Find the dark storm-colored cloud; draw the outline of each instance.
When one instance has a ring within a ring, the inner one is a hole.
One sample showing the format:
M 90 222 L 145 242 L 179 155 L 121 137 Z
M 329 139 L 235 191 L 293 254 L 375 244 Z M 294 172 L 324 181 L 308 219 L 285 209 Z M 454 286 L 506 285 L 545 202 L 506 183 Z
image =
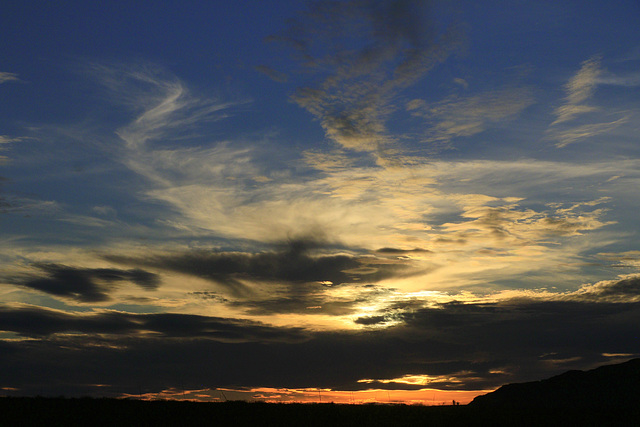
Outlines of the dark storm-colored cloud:
M 357 324 L 368 326 L 369 325 L 374 325 L 386 322 L 389 319 L 385 316 L 365 316 L 363 317 L 357 318 L 357 319 L 353 321 Z
M 218 251 L 192 251 L 167 255 L 163 254 L 140 257 L 130 257 L 111 255 L 104 257 L 110 261 L 134 266 L 151 267 L 198 277 L 214 282 L 222 286 L 233 295 L 240 298 L 250 296 L 251 292 L 245 282 L 275 283 L 294 287 L 291 292 L 303 293 L 311 292 L 325 285 L 336 286 L 357 281 L 371 283 L 394 277 L 405 277 L 419 272 L 409 263 L 383 263 L 377 264 L 375 259 L 344 254 L 334 255 L 313 255 L 313 243 L 299 240 L 290 242 L 279 250 L 256 253 L 224 252 Z M 310 283 L 315 284 L 311 287 L 301 286 Z
M 259 315 L 282 314 L 320 314 L 334 316 L 342 316 L 351 314 L 357 311 L 359 306 L 375 304 L 379 298 L 389 293 L 389 289 L 372 285 L 351 285 L 341 288 L 348 296 L 334 296 L 331 291 L 333 287 L 325 286 L 315 283 L 305 283 L 287 287 L 282 290 L 274 292 L 263 298 L 246 298 L 228 303 L 232 306 L 243 308 L 250 314 Z
M 640 303 L 619 303 L 564 301 L 543 301 L 518 299 L 494 303 L 475 304 L 455 303 L 444 304 L 437 308 L 425 308 L 397 315 L 406 327 L 416 332 L 427 331 L 433 337 L 463 346 L 480 354 L 491 354 L 511 360 L 533 357 L 552 351 L 568 352 L 575 356 L 582 356 L 605 351 L 607 347 L 620 348 L 634 347 L 632 336 L 636 327 L 632 325 L 640 318 Z
M 157 391 L 168 386 L 201 387 L 322 387 L 338 389 L 399 388 L 487 389 L 506 383 L 540 379 L 572 369 L 586 369 L 610 360 L 606 354 L 640 354 L 640 343 L 637 339 L 640 303 L 602 303 L 578 301 L 543 301 L 516 299 L 494 303 L 452 303 L 395 314 L 396 325 L 388 328 L 333 332 L 305 331 L 293 328 L 278 328 L 243 320 L 167 314 L 147 315 L 107 312 L 88 315 L 74 315 L 34 308 L 5 308 L 0 311 L 0 329 L 39 338 L 31 341 L 6 341 L 0 347 L 3 364 L 0 368 L 3 380 L 15 387 L 38 382 L 63 386 L 74 378 L 83 379 L 82 383 L 110 384 L 122 388 L 142 384 Z M 406 384 L 401 380 L 408 375 L 425 377 L 424 384 Z M 95 336 L 50 335 L 66 331 L 77 331 Z M 368 378 L 375 382 L 358 382 Z
M 378 253 L 383 254 L 399 255 L 415 253 L 430 253 L 431 251 L 425 249 L 417 248 L 412 249 L 408 250 L 396 248 L 386 247 L 385 248 L 381 248 L 375 251 Z
M 43 273 L 45 277 L 30 277 L 21 281 L 16 284 L 57 296 L 70 298 L 83 303 L 100 302 L 109 300 L 109 294 L 119 282 L 131 282 L 146 290 L 155 290 L 159 285 L 160 281 L 157 275 L 140 269 L 133 269 L 127 270 L 108 268 L 79 268 L 56 264 L 36 264 L 35 266 Z
M 360 305 L 371 303 L 372 299 L 389 291 L 383 288 L 371 288 L 366 285 L 395 277 L 405 277 L 421 273 L 423 269 L 416 268 L 411 260 L 389 260 L 383 257 L 342 254 L 334 255 L 318 255 L 314 251 L 322 249 L 323 245 L 314 241 L 296 240 L 278 246 L 275 250 L 256 253 L 192 251 L 174 254 L 161 254 L 144 257 L 127 257 L 110 255 L 105 258 L 111 261 L 139 267 L 150 267 L 203 278 L 222 287 L 221 294 L 228 296 L 216 295 L 216 301 L 233 307 L 245 309 L 248 314 L 260 315 L 281 314 L 322 314 L 336 316 L 351 314 Z M 333 297 L 331 291 L 338 286 L 349 288 L 349 297 Z
M 61 333 L 106 334 L 117 336 L 116 342 L 127 337 L 146 337 L 167 339 L 182 338 L 197 338 L 218 340 L 228 342 L 267 341 L 299 341 L 306 338 L 303 328 L 277 328 L 265 325 L 259 322 L 247 320 L 171 313 L 138 314 L 109 311 L 87 314 L 74 314 L 35 307 L 0 307 L 0 330 L 14 332 L 24 336 L 41 338 Z M 85 337 L 89 343 L 90 338 Z

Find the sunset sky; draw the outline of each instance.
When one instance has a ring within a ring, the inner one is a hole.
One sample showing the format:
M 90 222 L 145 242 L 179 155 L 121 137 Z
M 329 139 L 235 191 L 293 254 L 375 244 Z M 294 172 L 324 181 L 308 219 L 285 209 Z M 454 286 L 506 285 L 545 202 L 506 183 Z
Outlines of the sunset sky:
M 502 384 L 540 379 L 572 369 L 584 369 L 640 356 L 640 26 L 638 1 L 569 1 L 271 0 L 124 2 L 22 0 L 3 3 L 0 25 L 0 395 L 122 396 L 290 401 L 463 403 Z

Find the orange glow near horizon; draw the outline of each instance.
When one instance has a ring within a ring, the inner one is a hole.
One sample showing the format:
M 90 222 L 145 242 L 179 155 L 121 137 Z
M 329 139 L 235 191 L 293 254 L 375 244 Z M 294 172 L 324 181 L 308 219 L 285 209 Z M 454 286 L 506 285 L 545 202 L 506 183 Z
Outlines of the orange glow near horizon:
M 221 388 L 217 388 L 193 390 L 168 389 L 158 393 L 147 393 L 136 395 L 125 395 L 121 397 L 148 400 L 166 399 L 210 402 L 233 401 L 239 400 L 246 401 L 274 403 L 325 403 L 348 404 L 414 404 L 431 406 L 452 405 L 454 401 L 465 405 L 479 395 L 488 393 L 494 390 L 445 390 L 431 389 L 407 390 L 394 390 L 374 389 L 351 391 L 346 391 L 314 388 L 294 389 L 262 387 L 244 390 Z

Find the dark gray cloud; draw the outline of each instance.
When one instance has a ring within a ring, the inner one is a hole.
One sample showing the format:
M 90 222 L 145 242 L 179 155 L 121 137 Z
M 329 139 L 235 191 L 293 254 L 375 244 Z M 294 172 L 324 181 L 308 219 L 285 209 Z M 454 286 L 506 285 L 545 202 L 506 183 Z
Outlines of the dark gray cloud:
M 124 337 L 135 337 L 150 336 L 156 338 L 161 337 L 170 339 L 177 338 L 198 338 L 211 339 L 229 342 L 267 341 L 299 341 L 306 338 L 303 328 L 278 328 L 265 325 L 259 322 L 250 320 L 167 313 L 137 314 L 112 311 L 104 311 L 96 313 L 73 314 L 34 307 L 12 308 L 14 307 L 0 307 L 0 330 L 14 332 L 24 336 L 35 337 L 44 337 L 59 333 L 108 334 Z
M 146 290 L 155 290 L 159 286 L 160 281 L 157 275 L 140 269 L 133 269 L 127 270 L 108 268 L 79 268 L 56 264 L 34 264 L 43 273 L 45 277 L 32 277 L 17 280 L 16 284 L 57 296 L 70 298 L 83 303 L 100 302 L 109 300 L 109 294 L 119 282 L 131 282 Z
M 357 318 L 357 319 L 353 321 L 358 324 L 367 326 L 372 325 L 376 325 L 388 321 L 388 317 L 386 316 L 365 316 L 363 317 Z
M 336 286 L 347 283 L 361 282 L 372 283 L 394 277 L 404 277 L 420 273 L 410 262 L 400 263 L 377 263 L 375 258 L 344 254 L 334 255 L 315 255 L 313 250 L 317 243 L 299 240 L 289 242 L 277 250 L 258 253 L 225 252 L 217 251 L 194 251 L 171 254 L 150 255 L 145 257 L 130 257 L 115 255 L 104 256 L 109 261 L 142 267 L 150 267 L 199 277 L 219 284 L 232 295 L 238 298 L 249 298 L 252 292 L 245 282 L 272 283 L 291 287 L 286 298 L 317 292 L 325 285 Z
M 431 251 L 425 249 L 417 248 L 406 250 L 397 248 L 385 247 L 386 248 L 381 248 L 375 251 L 378 253 L 395 255 L 395 254 L 399 255 L 415 253 L 430 253 Z
M 600 303 L 580 301 L 543 301 L 516 299 L 495 303 L 450 303 L 431 308 L 413 308 L 408 311 L 390 313 L 398 323 L 388 328 L 333 332 L 309 331 L 293 328 L 278 328 L 245 320 L 171 314 L 134 314 L 109 312 L 75 315 L 34 308 L 3 308 L 0 312 L 0 329 L 38 338 L 34 340 L 0 342 L 1 377 L 7 386 L 29 388 L 31 383 L 55 385 L 57 394 L 75 380 L 85 383 L 110 384 L 113 390 L 142 385 L 156 391 L 172 386 L 192 388 L 217 387 L 324 387 L 337 389 L 402 388 L 485 389 L 506 383 L 540 379 L 572 369 L 586 369 L 611 360 L 606 354 L 640 354 L 640 343 L 637 339 L 640 303 Z M 428 376 L 425 384 L 407 384 L 399 382 L 357 382 L 362 379 L 387 380 L 401 378 L 407 375 Z M 372 324 L 380 319 L 370 318 Z
M 314 252 L 323 249 L 323 244 L 314 241 L 298 240 L 278 245 L 275 250 L 256 253 L 194 251 L 171 254 L 150 255 L 146 257 L 127 257 L 111 255 L 105 257 L 110 261 L 138 267 L 148 267 L 181 273 L 202 278 L 221 286 L 221 295 L 215 295 L 216 301 L 233 307 L 245 309 L 248 314 L 268 315 L 282 313 L 344 315 L 354 312 L 359 305 L 365 304 L 389 290 L 382 288 L 372 288 L 367 285 L 394 277 L 406 277 L 424 272 L 409 259 L 392 261 L 383 257 L 342 254 L 336 255 L 322 255 Z M 350 288 L 350 297 L 333 297 L 331 291 L 338 286 Z
M 230 306 L 245 308 L 249 314 L 263 315 L 276 314 L 321 314 L 335 316 L 349 315 L 356 312 L 359 306 L 375 304 L 381 296 L 389 293 L 389 289 L 372 285 L 349 285 L 347 296 L 336 297 L 332 295 L 333 287 L 320 285 L 316 283 L 307 283 L 287 287 L 279 291 L 271 292 L 268 297 L 261 298 L 257 297 L 247 298 L 229 302 Z

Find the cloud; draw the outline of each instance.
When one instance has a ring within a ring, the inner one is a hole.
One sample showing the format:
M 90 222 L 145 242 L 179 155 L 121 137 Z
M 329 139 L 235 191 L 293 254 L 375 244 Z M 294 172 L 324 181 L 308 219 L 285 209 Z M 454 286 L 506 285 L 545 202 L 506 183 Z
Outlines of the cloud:
M 0 135 L 0 144 L 7 144 L 15 142 L 18 142 L 26 139 L 28 138 L 22 137 L 12 137 L 5 135 Z
M 415 253 L 427 253 L 431 252 L 431 251 L 424 249 L 417 248 L 404 250 L 406 249 L 392 248 L 381 248 L 375 251 L 378 253 L 385 254 L 395 254 L 399 255 Z
M 586 111 L 593 111 L 583 103 L 591 98 L 597 85 L 598 79 L 602 72 L 601 67 L 601 58 L 595 57 L 581 63 L 581 68 L 576 75 L 569 80 L 565 87 L 567 93 L 565 105 L 556 110 L 558 118 L 555 123 L 571 120 L 576 114 L 580 114 Z
M 603 85 L 607 85 L 627 87 L 636 87 L 640 86 L 640 74 L 636 73 L 620 75 L 612 73 L 603 73 L 598 77 L 597 83 Z
M 30 277 L 14 280 L 15 284 L 47 293 L 53 295 L 71 299 L 83 303 L 92 303 L 108 301 L 110 292 L 114 290 L 115 286 L 118 282 L 131 282 L 146 290 L 156 290 L 159 285 L 159 279 L 157 275 L 140 269 L 125 270 L 106 268 L 80 268 L 57 264 L 35 264 L 36 267 L 44 273 L 44 277 Z
M 29 138 L 21 137 L 12 137 L 5 135 L 0 135 L 0 151 L 4 151 L 8 148 L 4 145 L 24 140 Z M 0 155 L 0 165 L 4 163 L 7 163 L 10 159 L 6 156 Z
M 506 203 L 502 206 L 497 207 L 482 205 L 467 205 L 461 216 L 470 220 L 456 223 L 446 223 L 441 226 L 447 230 L 459 232 L 460 236 L 468 236 L 475 232 L 482 233 L 484 238 L 491 236 L 497 239 L 501 239 L 509 237 L 519 238 L 527 240 L 535 240 L 549 236 L 565 236 L 578 235 L 582 231 L 592 230 L 600 228 L 608 224 L 597 220 L 604 212 L 597 209 L 590 212 L 573 212 L 573 209 L 556 209 L 554 213 L 536 212 L 530 209 L 520 209 L 517 203 Z M 445 233 L 449 236 L 454 236 L 456 233 Z M 604 203 L 606 200 L 600 200 L 600 203 Z
M 382 247 L 413 248 L 430 248 L 427 243 L 433 240 L 427 231 L 437 224 L 429 216 L 444 210 L 459 211 L 459 203 L 452 199 L 470 195 L 469 186 L 481 186 L 488 176 L 475 176 L 481 162 L 428 162 L 424 159 L 394 156 L 400 167 L 376 165 L 353 156 L 347 150 L 328 153 L 309 152 L 305 154 L 306 166 L 298 159 L 285 159 L 281 165 L 266 164 L 261 148 L 235 142 L 212 142 L 206 147 L 189 146 L 188 135 L 203 121 L 221 119 L 231 104 L 196 98 L 177 78 L 150 73 L 145 73 L 115 72 L 102 79 L 113 85 L 123 84 L 116 78 L 124 73 L 122 79 L 135 87 L 142 86 L 144 90 L 136 104 L 131 104 L 137 112 L 136 118 L 118 131 L 126 148 L 122 153 L 123 162 L 147 180 L 144 196 L 167 205 L 159 221 L 177 230 L 198 235 L 207 230 L 220 238 L 247 239 L 269 244 L 287 239 L 301 239 L 312 230 L 320 231 L 327 241 L 372 250 Z M 446 139 L 461 134 L 454 130 L 455 124 L 474 123 L 469 129 L 479 130 L 489 122 L 501 120 L 531 102 L 524 93 L 506 89 L 476 97 L 450 99 L 432 109 L 441 120 L 453 123 L 441 136 Z M 521 194 L 522 188 L 513 188 L 517 182 L 539 187 L 537 179 L 547 182 L 559 173 L 561 181 L 568 172 L 548 173 L 547 167 L 558 169 L 558 164 L 532 161 L 522 162 L 487 162 L 491 185 L 482 190 L 489 194 L 503 193 L 507 197 Z M 462 180 L 465 188 L 452 189 L 448 182 Z M 181 135 L 186 138 L 180 146 L 170 141 Z M 315 170 L 305 169 L 302 178 L 299 172 L 311 165 Z M 572 174 L 578 167 L 566 165 Z M 581 173 L 593 173 L 585 166 Z M 529 175 L 534 168 L 540 172 Z M 94 220 L 90 224 L 105 224 Z M 483 103 L 488 98 L 494 102 Z
M 591 300 L 613 302 L 623 303 L 640 302 L 640 275 L 632 274 L 625 277 L 619 280 L 613 280 L 601 281 L 594 284 L 583 285 L 571 296 L 577 299 Z
M 0 84 L 8 82 L 17 82 L 21 81 L 18 77 L 18 75 L 14 73 L 6 72 L 0 72 Z
M 12 194 L 8 194 L 2 198 L 2 202 L 0 204 L 0 213 L 24 213 L 30 215 L 47 215 L 61 211 L 61 205 L 55 201 L 37 200 L 21 197 Z
M 484 131 L 488 126 L 514 117 L 522 112 L 526 108 L 535 102 L 530 89 L 526 88 L 511 88 L 486 92 L 471 96 L 463 97 L 452 95 L 441 101 L 429 104 L 425 100 L 415 99 L 408 102 L 406 108 L 412 115 L 423 118 L 430 124 L 425 137 L 426 141 L 444 148 L 455 138 L 471 136 Z
M 592 137 L 601 134 L 606 133 L 618 127 L 628 121 L 628 117 L 624 117 L 612 122 L 600 123 L 583 125 L 572 127 L 566 130 L 555 132 L 555 136 L 558 141 L 556 147 L 561 148 L 583 139 Z
M 187 387 L 316 387 L 342 390 L 377 389 L 405 389 L 431 387 L 448 390 L 491 389 L 508 382 L 519 382 L 540 379 L 571 369 L 585 369 L 609 360 L 602 354 L 639 354 L 640 348 L 636 336 L 640 304 L 573 301 L 549 301 L 519 297 L 495 302 L 451 302 L 394 313 L 399 323 L 387 328 L 355 332 L 340 331 L 322 332 L 293 328 L 276 328 L 248 320 L 173 314 L 134 314 L 106 311 L 83 314 L 72 314 L 32 307 L 1 307 L 0 312 L 0 329 L 35 338 L 30 341 L 1 341 L 0 348 L 4 355 L 4 380 L 16 387 L 44 383 L 62 388 L 81 375 L 82 383 L 107 383 L 117 390 L 131 386 L 132 380 L 160 392 L 169 384 L 182 384 Z M 365 381 L 379 379 L 375 384 Z
M 560 128 L 556 127 L 588 114 L 601 111 L 599 107 L 586 104 L 592 97 L 598 85 L 604 82 L 602 78 L 601 57 L 594 57 L 583 62 L 581 68 L 576 75 L 571 78 L 565 87 L 566 94 L 565 103 L 555 110 L 556 119 L 550 126 L 549 131 L 553 138 L 557 140 L 556 147 L 561 148 L 578 141 L 611 131 L 629 120 L 626 115 L 616 120 L 609 122 L 590 123 L 584 124 L 565 125 Z
M 154 217 L 178 235 L 208 239 L 243 239 L 243 244 L 260 243 L 262 247 L 286 240 L 299 241 L 313 233 L 334 246 L 301 254 L 294 264 L 288 250 L 199 251 L 170 253 L 158 251 L 145 256 L 132 255 L 128 265 L 147 267 L 207 280 L 253 310 L 284 310 L 290 297 L 290 307 L 300 311 L 319 306 L 343 313 L 351 309 L 339 299 L 327 295 L 321 285 L 300 285 L 330 281 L 334 283 L 379 283 L 386 280 L 408 290 L 494 285 L 499 269 L 511 279 L 537 281 L 530 272 L 559 271 L 557 266 L 576 263 L 584 251 L 594 248 L 600 242 L 588 233 L 614 224 L 606 210 L 584 206 L 572 213 L 542 206 L 543 200 L 566 201 L 564 188 L 571 187 L 577 203 L 598 198 L 604 181 L 614 175 L 627 177 L 623 181 L 630 184 L 637 174 L 634 161 L 582 164 L 525 160 L 507 162 L 485 161 L 441 161 L 396 155 L 397 166 L 379 164 L 345 149 L 327 153 L 307 152 L 305 159 L 275 159 L 259 148 L 236 141 L 210 142 L 204 147 L 196 147 L 198 123 L 222 118 L 228 113 L 226 103 L 197 97 L 177 78 L 147 71 L 137 73 L 118 71 L 104 79 L 110 84 L 142 95 L 126 104 L 135 112 L 133 121 L 119 128 L 122 161 L 146 180 L 139 196 L 147 201 L 162 202 Z M 466 111 L 463 121 L 501 120 L 514 110 L 514 93 L 507 90 L 482 93 L 483 97 L 449 98 L 437 108 L 437 117 L 457 119 L 455 112 Z M 255 297 L 256 283 L 280 283 L 288 289 Z M 370 251 L 391 247 L 403 252 L 419 248 L 431 251 L 398 253 L 399 264 L 381 264 L 395 254 Z M 105 218 L 74 216 L 66 220 L 87 225 L 107 225 Z M 306 276 L 294 272 L 295 263 L 306 266 Z M 486 112 L 480 98 L 494 99 Z M 624 184 L 620 178 L 605 190 Z M 299 295 L 291 292 L 294 283 L 302 291 Z M 324 274 L 313 273 L 323 267 Z
M 119 150 L 122 162 L 135 172 L 150 180 L 156 185 L 163 186 L 169 182 L 166 175 L 162 173 L 162 167 L 167 163 L 186 161 L 199 150 L 180 147 L 170 147 L 172 143 L 193 137 L 196 130 L 204 123 L 219 120 L 227 116 L 226 110 L 237 103 L 223 102 L 218 99 L 197 96 L 179 79 L 156 65 L 145 63 L 134 65 L 107 65 L 94 63 L 86 66 L 87 73 L 107 89 L 109 97 L 113 102 L 126 107 L 136 114 L 135 118 L 127 125 L 116 130 L 116 134 L 124 145 L 124 150 Z M 161 143 L 161 148 L 152 145 Z M 177 172 L 175 167 L 171 172 Z
M 435 21 L 429 2 L 412 0 L 354 1 L 341 2 L 319 1 L 311 3 L 310 8 L 297 19 L 291 21 L 288 29 L 270 39 L 284 41 L 294 48 L 304 69 L 309 70 L 317 77 L 314 83 L 298 89 L 291 99 L 318 118 L 327 136 L 341 146 L 352 150 L 372 152 L 384 158 L 387 145 L 394 140 L 388 134 L 385 124 L 389 116 L 395 109 L 395 99 L 403 89 L 415 83 L 439 63 L 443 61 L 460 45 L 461 36 L 455 27 L 440 31 Z
M 610 262 L 615 262 L 615 267 L 634 268 L 640 269 L 640 251 L 635 250 L 616 253 L 600 253 L 596 256 L 603 260 Z
M 257 71 L 267 76 L 274 81 L 281 83 L 285 83 L 288 79 L 288 75 L 284 73 L 278 71 L 268 66 L 264 65 L 260 65 L 253 68 Z
M 183 132 L 192 130 L 198 123 L 219 119 L 220 112 L 231 105 L 214 100 L 201 99 L 192 95 L 187 87 L 178 79 L 170 76 L 162 78 L 150 73 L 132 72 L 125 69 L 121 70 L 115 69 L 116 76 L 122 75 L 123 80 L 133 87 L 135 92 L 139 96 L 132 101 L 134 109 L 143 110 L 132 123 L 118 130 L 117 134 L 126 144 L 127 148 L 139 152 L 144 149 L 147 142 L 157 140 L 161 137 L 165 139 L 178 136 Z M 140 85 L 144 85 L 144 92 L 135 89 Z
M 156 268 L 201 278 L 219 285 L 230 295 L 242 301 L 236 305 L 253 308 L 257 311 L 266 312 L 308 311 L 309 307 L 322 305 L 324 311 L 328 311 L 328 305 L 333 305 L 337 311 L 345 311 L 349 304 L 331 300 L 324 295 L 323 289 L 328 286 L 335 287 L 351 283 L 374 283 L 396 277 L 407 277 L 421 273 L 423 269 L 410 261 L 391 263 L 369 256 L 356 256 L 345 254 L 332 255 L 314 254 L 313 248 L 318 246 L 318 242 L 298 240 L 289 242 L 282 250 L 256 253 L 202 251 L 204 250 L 172 254 L 149 255 L 141 257 L 131 257 L 119 255 L 108 255 L 104 257 L 109 261 L 130 265 Z M 271 284 L 274 288 L 272 292 L 264 290 L 264 284 Z M 273 293 L 281 293 L 281 297 L 273 298 Z M 256 284 L 262 284 L 257 289 Z
M 176 181 L 174 185 L 151 190 L 147 194 L 154 199 L 166 202 L 177 214 L 167 213 L 166 220 L 198 235 L 204 231 L 232 239 L 244 238 L 270 245 L 278 241 L 303 239 L 312 231 L 337 248 L 326 251 L 340 251 L 339 247 L 373 251 L 386 247 L 406 251 L 420 248 L 433 252 L 397 254 L 414 258 L 417 266 L 422 264 L 430 275 L 402 285 L 410 287 L 467 285 L 471 277 L 477 284 L 493 282 L 498 266 L 503 274 L 512 270 L 512 277 L 529 277 L 529 269 L 558 271 L 558 264 L 577 262 L 580 253 L 599 244 L 592 232 L 613 226 L 617 218 L 605 209 L 604 199 L 601 207 L 583 205 L 567 210 L 576 203 L 568 203 L 563 188 L 574 187 L 573 202 L 595 201 L 603 195 L 599 188 L 613 193 L 618 186 L 629 185 L 637 179 L 636 161 L 575 164 L 529 160 L 505 162 L 496 161 L 418 162 L 399 168 L 364 165 L 340 156 L 313 156 L 313 165 L 322 169 L 321 175 L 309 174 L 298 180 L 272 175 L 272 181 L 258 183 L 250 179 L 261 167 L 258 158 L 250 153 L 234 153 L 228 148 L 217 147 L 216 156 L 195 158 L 184 171 L 170 172 L 174 166 L 168 165 L 165 173 Z M 252 279 L 236 272 L 225 276 L 228 290 L 244 291 L 240 281 Z M 344 281 L 345 273 L 332 273 L 324 277 L 308 277 L 316 281 Z M 627 178 L 602 186 L 611 176 L 623 174 Z M 357 264 L 363 259 L 349 254 L 349 264 Z M 201 253 L 201 265 L 213 255 Z M 498 249 L 494 256 L 478 251 Z M 560 205 L 544 206 L 543 202 L 557 201 Z M 617 196 L 609 202 L 627 203 Z M 361 280 L 373 280 L 373 276 L 362 276 Z M 268 278 L 260 273 L 253 280 Z M 400 278 L 392 274 L 387 280 Z M 206 179 L 207 185 L 198 182 Z
M 137 314 L 112 311 L 103 311 L 79 314 L 28 306 L 18 307 L 0 306 L 0 330 L 15 332 L 25 336 L 41 338 L 58 334 L 77 333 L 92 335 L 97 334 L 112 334 L 121 338 L 134 337 L 154 339 L 155 338 L 197 338 L 239 343 L 245 342 L 278 341 L 288 342 L 306 340 L 306 332 L 301 328 L 277 328 L 268 326 L 258 322 L 249 320 L 167 313 L 147 314 Z

